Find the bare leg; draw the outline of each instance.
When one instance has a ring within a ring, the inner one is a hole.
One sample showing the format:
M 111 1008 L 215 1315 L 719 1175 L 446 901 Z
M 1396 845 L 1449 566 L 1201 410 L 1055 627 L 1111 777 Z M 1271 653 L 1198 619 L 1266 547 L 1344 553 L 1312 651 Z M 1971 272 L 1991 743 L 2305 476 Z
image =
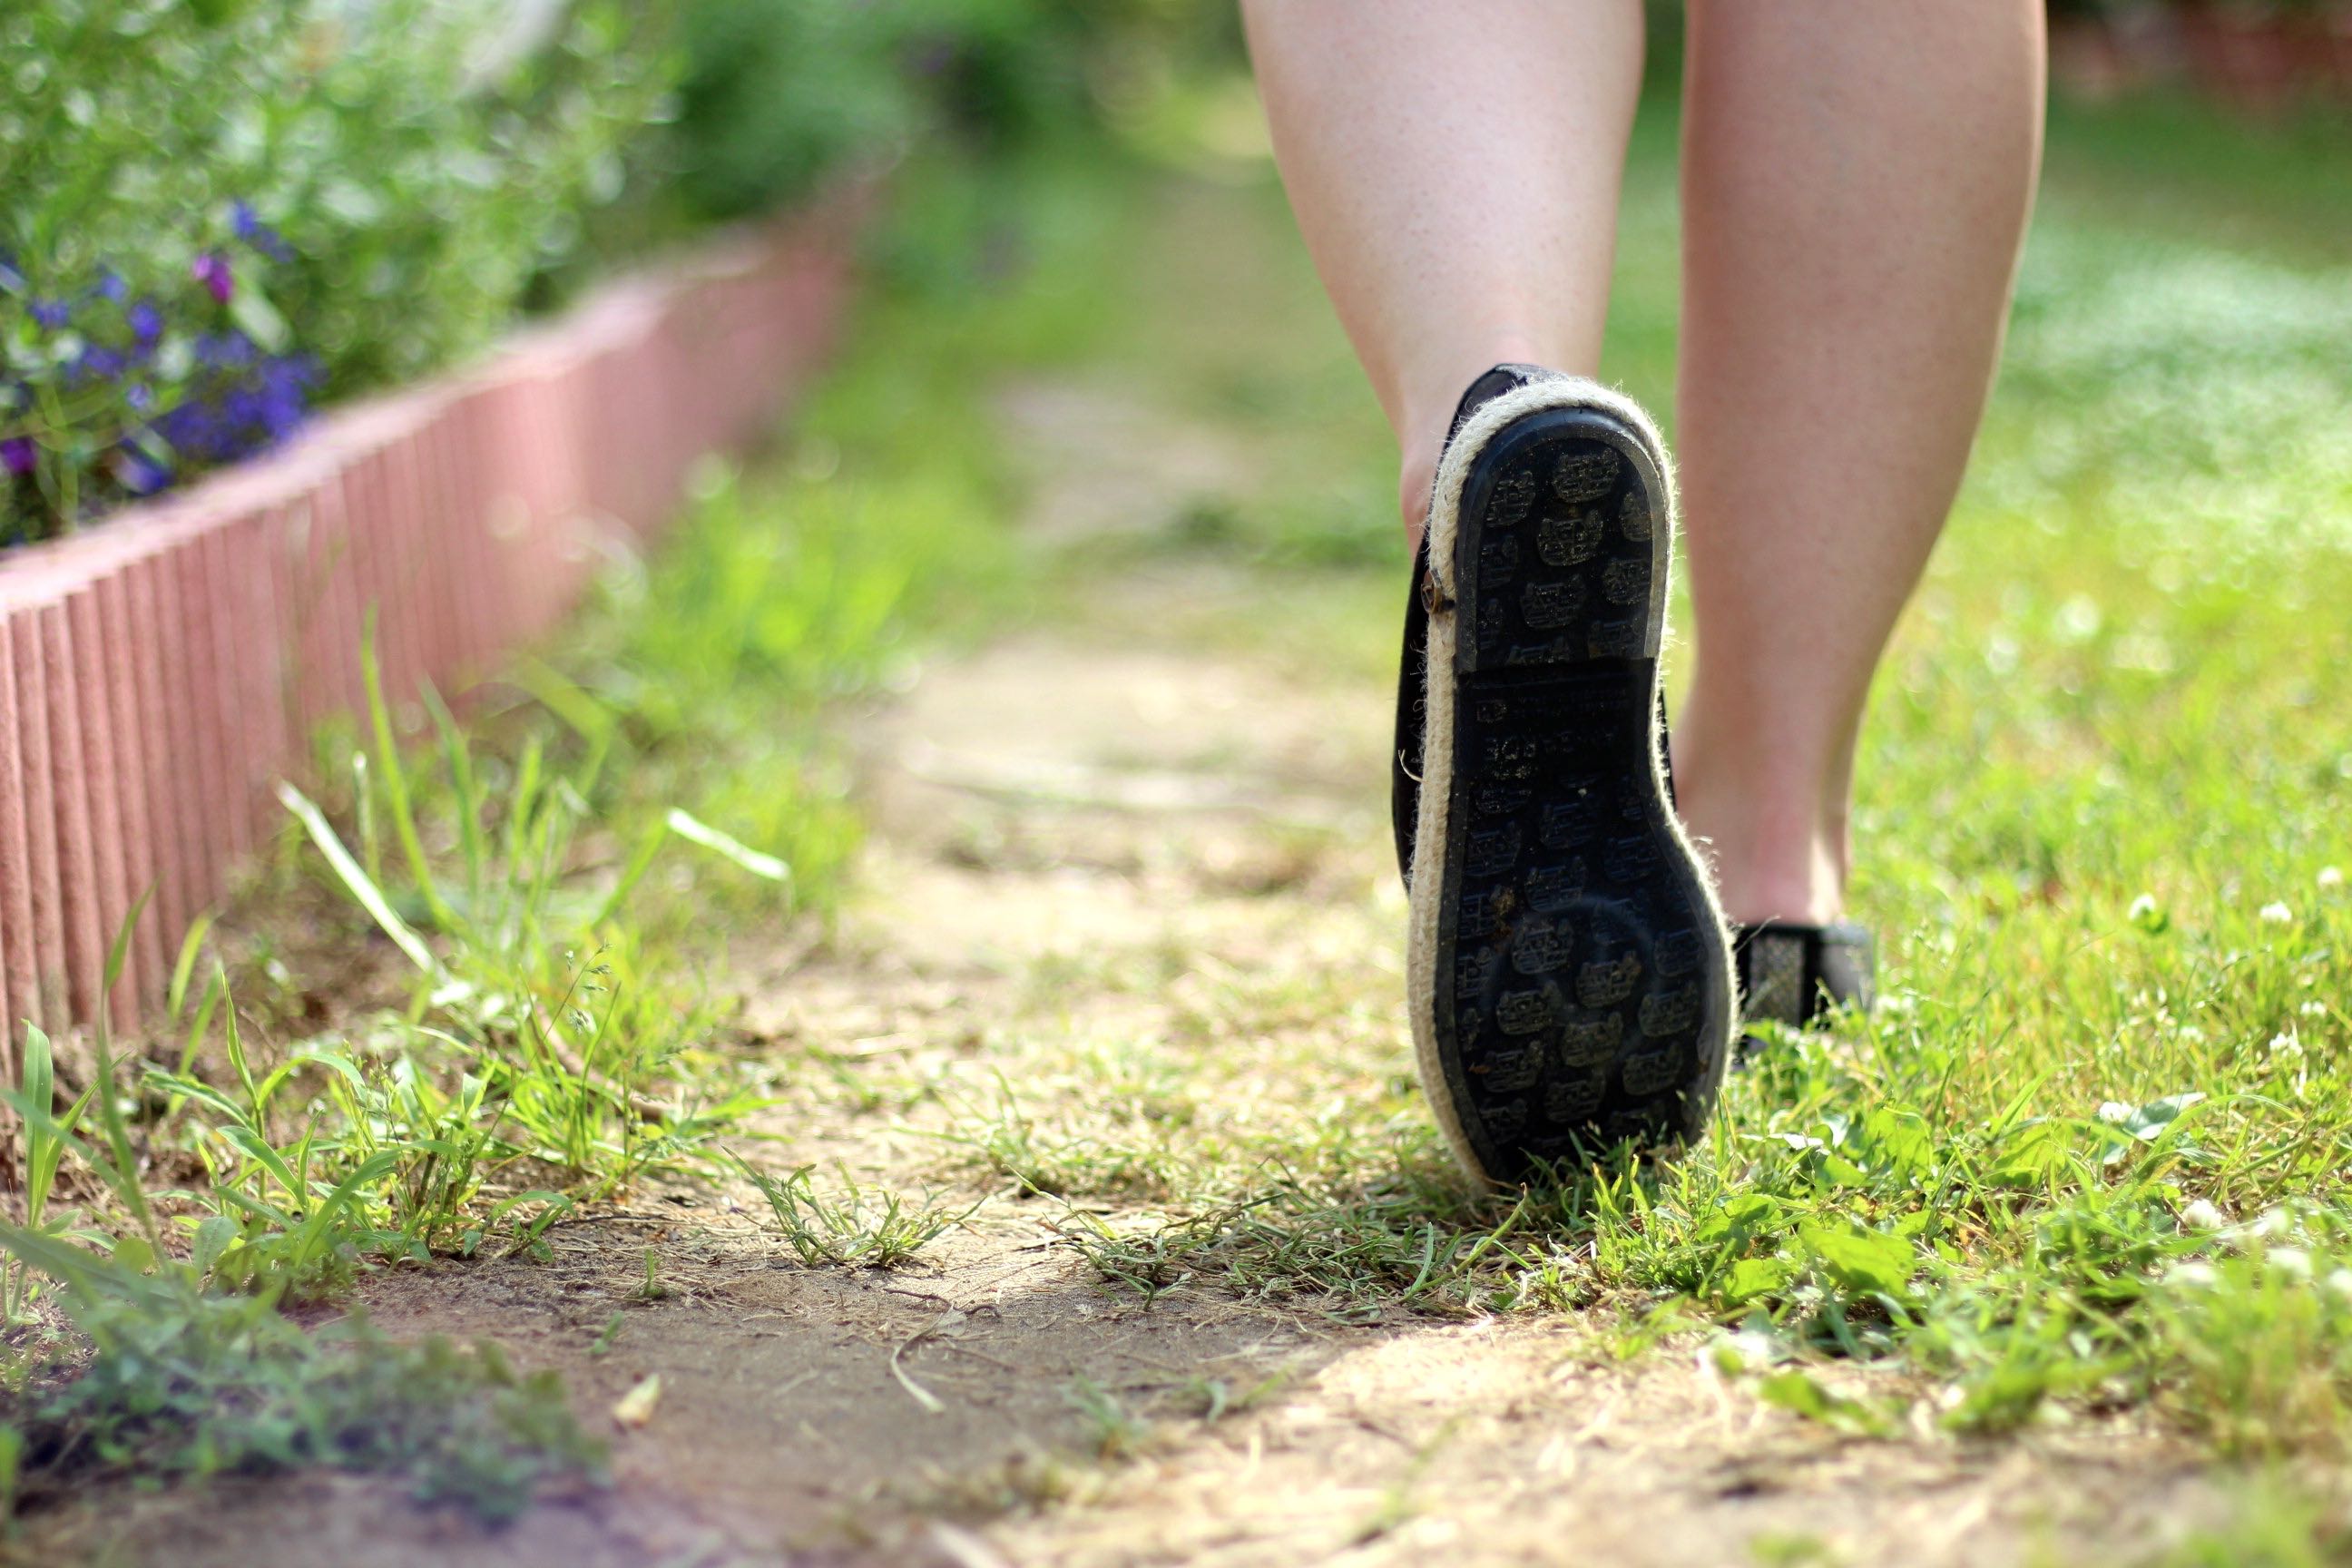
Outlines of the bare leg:
M 1826 920 L 1842 907 L 1853 744 L 1875 662 L 1944 521 L 1971 444 L 1995 361 L 2039 156 L 2043 49 L 2040 0 L 1915 0 L 1895 8 L 1852 0 L 1691 0 L 1684 137 L 1685 283 L 1677 427 L 1697 636 L 1694 686 L 1672 743 L 1681 810 L 1695 834 L 1712 841 L 1727 912 L 1734 919 Z
M 1614 224 L 1622 162 L 1639 85 L 1643 22 L 1637 0 L 1486 0 L 1470 6 L 1431 0 L 1244 0 L 1249 40 L 1289 196 L 1320 272 L 1403 449 L 1400 505 L 1417 539 L 1447 421 L 1467 384 L 1496 363 L 1526 361 L 1591 375 L 1598 366 L 1614 245 Z

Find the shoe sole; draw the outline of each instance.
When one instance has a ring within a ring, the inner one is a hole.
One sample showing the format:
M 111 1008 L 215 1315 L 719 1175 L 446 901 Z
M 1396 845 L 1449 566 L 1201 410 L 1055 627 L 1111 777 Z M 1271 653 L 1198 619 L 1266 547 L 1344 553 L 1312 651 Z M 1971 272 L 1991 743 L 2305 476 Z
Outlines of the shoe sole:
M 1440 470 L 1430 559 L 1451 563 L 1450 588 L 1433 566 L 1428 700 L 1408 969 L 1421 1082 L 1458 1158 L 1472 1175 L 1498 1183 L 1525 1179 L 1542 1163 L 1580 1160 L 1630 1139 L 1647 1144 L 1688 1141 L 1704 1126 L 1727 1059 L 1735 1014 L 1728 939 L 1706 878 L 1671 807 L 1662 766 L 1658 683 L 1674 519 L 1662 450 L 1638 409 L 1587 382 L 1545 382 L 1500 396 L 1461 431 Z

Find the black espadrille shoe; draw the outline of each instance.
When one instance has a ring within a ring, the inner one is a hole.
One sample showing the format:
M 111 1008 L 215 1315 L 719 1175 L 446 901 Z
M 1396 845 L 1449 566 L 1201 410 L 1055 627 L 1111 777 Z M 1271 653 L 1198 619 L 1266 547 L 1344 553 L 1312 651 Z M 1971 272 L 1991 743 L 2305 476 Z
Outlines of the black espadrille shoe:
M 1663 768 L 1658 679 L 1675 516 L 1667 465 L 1653 426 L 1632 402 L 1590 382 L 1532 367 L 1497 366 L 1465 394 L 1440 465 L 1408 623 L 1400 714 L 1395 830 L 1412 898 L 1407 980 L 1422 1085 L 1465 1169 L 1490 1182 L 1520 1180 L 1539 1162 L 1581 1159 L 1628 1138 L 1654 1145 L 1688 1140 L 1704 1125 L 1727 1061 L 1734 1016 L 1731 949 L 1706 879 L 1670 806 Z
M 1875 1002 L 1874 947 L 1868 929 L 1848 921 L 1820 925 L 1779 921 L 1738 924 L 1734 932 L 1735 961 L 1743 1022 L 1771 1022 L 1800 1029 L 1818 1026 L 1844 1007 L 1868 1013 Z

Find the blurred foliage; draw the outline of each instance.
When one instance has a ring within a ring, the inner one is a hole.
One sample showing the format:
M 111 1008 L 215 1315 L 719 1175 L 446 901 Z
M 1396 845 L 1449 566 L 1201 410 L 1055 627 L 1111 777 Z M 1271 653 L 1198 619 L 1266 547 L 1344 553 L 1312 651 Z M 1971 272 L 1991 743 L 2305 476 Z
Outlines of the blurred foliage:
M 675 149 L 682 202 L 695 217 L 727 217 L 767 210 L 803 195 L 829 169 L 851 157 L 887 156 L 924 130 L 939 131 L 975 147 L 994 148 L 1067 127 L 1132 97 L 1139 79 L 1165 73 L 1174 62 L 1239 58 L 1240 35 L 1235 8 L 1202 0 L 885 0 L 848 6 L 827 0 L 691 0 L 681 12 L 682 74 Z

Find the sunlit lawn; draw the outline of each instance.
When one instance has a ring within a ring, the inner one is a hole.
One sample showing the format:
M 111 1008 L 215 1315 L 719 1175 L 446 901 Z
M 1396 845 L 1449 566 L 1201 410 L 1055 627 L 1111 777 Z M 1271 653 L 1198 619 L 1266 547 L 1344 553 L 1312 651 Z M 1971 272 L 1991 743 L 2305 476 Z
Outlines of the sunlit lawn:
M 1106 1272 L 1150 1285 L 1188 1268 L 1246 1291 L 1318 1291 L 1349 1312 L 1613 1307 L 1658 1329 L 1696 1320 L 1740 1330 L 1723 1354 L 1751 1368 L 1825 1358 L 1885 1360 L 1917 1373 L 1891 1396 L 1968 1430 L 2011 1427 L 2056 1400 L 2099 1407 L 2148 1404 L 2230 1453 L 2336 1452 L 2352 1428 L 2352 1213 L 2342 1194 L 2352 1102 L 2347 1048 L 2352 866 L 2352 257 L 2342 250 L 2352 134 L 2242 132 L 2198 113 L 2161 109 L 2060 116 L 2000 385 L 1964 499 L 1879 681 L 1861 766 L 1855 911 L 1881 932 L 1885 1006 L 1823 1038 L 1788 1037 L 1730 1086 L 1711 1142 L 1675 1166 L 1568 1174 L 1559 1190 L 1468 1205 L 1446 1195 L 1404 1079 L 1358 1069 L 1368 1127 L 1393 1115 L 1402 1141 L 1333 1137 L 1323 1124 L 1204 1143 L 1177 1184 L 1178 1224 L 1105 1246 Z M 1336 655 L 1368 671 L 1392 656 L 1397 543 L 1385 439 L 1320 306 L 1272 190 L 1200 201 L 1226 224 L 1171 262 L 1141 246 L 1120 298 L 1105 300 L 1107 353 L 1206 408 L 1279 430 L 1281 478 L 1210 532 L 1296 582 L 1284 595 L 1330 619 Z M 1664 412 L 1671 407 L 1676 227 L 1671 118 L 1654 113 L 1636 138 L 1607 373 Z M 1807 1377 L 1780 1378 L 1778 1396 L 1857 1427 L 1897 1426 L 1895 1405 L 1833 1406 Z

